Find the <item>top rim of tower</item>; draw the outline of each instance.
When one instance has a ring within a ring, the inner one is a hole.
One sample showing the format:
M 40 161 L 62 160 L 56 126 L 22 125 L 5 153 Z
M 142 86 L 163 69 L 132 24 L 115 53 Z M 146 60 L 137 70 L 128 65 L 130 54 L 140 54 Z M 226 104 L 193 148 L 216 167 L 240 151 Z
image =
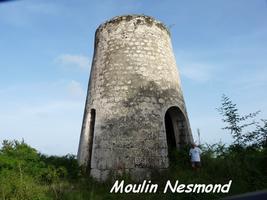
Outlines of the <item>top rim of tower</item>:
M 126 21 L 130 21 L 137 18 L 143 18 L 146 24 L 150 26 L 154 23 L 155 25 L 161 29 L 166 31 L 169 36 L 170 36 L 170 31 L 166 25 L 160 21 L 152 17 L 147 15 L 134 14 L 131 14 L 127 15 L 122 15 L 116 16 L 110 19 L 99 25 L 96 31 L 96 33 L 100 31 L 105 28 L 108 24 L 112 24 L 110 23 L 116 24 L 120 23 L 120 22 L 125 20 Z

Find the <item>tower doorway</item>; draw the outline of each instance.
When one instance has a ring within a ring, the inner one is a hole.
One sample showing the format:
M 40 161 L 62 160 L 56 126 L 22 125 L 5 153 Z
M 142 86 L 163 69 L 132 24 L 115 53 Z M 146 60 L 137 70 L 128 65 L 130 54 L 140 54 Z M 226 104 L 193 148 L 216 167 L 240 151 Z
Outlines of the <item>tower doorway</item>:
M 176 158 L 175 157 L 175 153 L 174 155 L 175 150 L 181 148 L 186 144 L 189 142 L 189 131 L 185 116 L 184 115 L 181 110 L 177 107 L 173 106 L 168 109 L 165 114 L 165 126 L 166 136 L 168 148 L 168 156 L 170 161 L 171 161 Z

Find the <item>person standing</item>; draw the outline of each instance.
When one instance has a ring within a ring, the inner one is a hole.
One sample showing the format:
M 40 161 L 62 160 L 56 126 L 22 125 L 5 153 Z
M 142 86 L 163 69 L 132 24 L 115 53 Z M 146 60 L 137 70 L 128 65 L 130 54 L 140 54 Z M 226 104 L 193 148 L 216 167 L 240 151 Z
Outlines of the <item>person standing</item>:
M 201 166 L 201 160 L 200 156 L 202 152 L 200 148 L 199 147 L 198 148 L 196 144 L 192 144 L 192 146 L 189 152 L 189 155 L 191 159 L 191 163 L 192 167 L 194 170 L 198 170 Z

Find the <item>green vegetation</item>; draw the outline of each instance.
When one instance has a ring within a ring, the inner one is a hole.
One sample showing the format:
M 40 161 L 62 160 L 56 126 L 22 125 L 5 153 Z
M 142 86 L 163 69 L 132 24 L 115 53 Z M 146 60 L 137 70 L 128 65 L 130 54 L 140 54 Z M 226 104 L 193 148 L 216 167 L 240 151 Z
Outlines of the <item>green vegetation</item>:
M 160 173 L 155 171 L 152 182 L 159 184 L 159 192 L 155 194 L 108 194 L 113 184 L 111 180 L 104 183 L 98 183 L 89 178 L 83 178 L 74 156 L 69 155 L 61 157 L 49 156 L 42 155 L 22 141 L 4 141 L 0 153 L 0 200 L 23 200 L 34 199 L 38 200 L 59 199 L 73 200 L 92 199 L 163 199 L 216 199 L 226 194 L 170 194 L 161 194 L 167 179 L 174 183 L 176 179 L 181 183 L 226 183 L 230 180 L 234 180 L 229 194 L 237 194 L 267 188 L 267 172 L 266 168 L 267 158 L 267 147 L 260 148 L 244 147 L 233 145 L 227 147 L 221 144 L 202 146 L 204 152 L 202 156 L 203 166 L 200 171 L 196 172 L 191 169 L 188 156 L 188 146 L 182 150 L 173 152 L 174 156 L 179 159 L 172 160 L 170 170 Z M 134 183 L 126 176 L 120 178 L 125 180 L 129 183 Z
M 222 121 L 227 124 L 226 125 L 223 129 L 230 131 L 230 132 L 234 139 L 234 144 L 244 147 L 247 146 L 257 147 L 266 146 L 267 140 L 267 120 L 265 119 L 261 119 L 259 123 L 257 120 L 256 122 L 255 117 L 261 112 L 259 111 L 241 116 L 238 111 L 236 104 L 233 103 L 230 99 L 230 98 L 223 94 L 222 99 L 222 104 L 220 108 L 218 108 L 219 113 L 221 114 L 223 118 Z
M 99 183 L 91 179 L 86 174 L 82 174 L 82 170 L 78 166 L 75 156 L 71 155 L 61 156 L 63 157 L 42 155 L 23 141 L 3 141 L 0 151 L 0 200 L 86 200 L 91 199 L 95 200 L 108 199 L 178 199 L 186 200 L 189 199 L 216 199 L 226 196 L 265 189 L 267 188 L 267 158 L 266 131 L 267 129 L 266 120 L 261 120 L 261 123 L 255 121 L 251 122 L 245 122 L 249 119 L 253 119 L 254 115 L 245 115 L 251 117 L 240 117 L 235 105 L 230 100 L 224 96 L 222 106 L 219 110 L 227 127 L 223 128 L 229 130 L 235 140 L 234 144 L 227 146 L 221 143 L 210 145 L 202 145 L 202 168 L 198 171 L 193 171 L 191 168 L 188 155 L 189 147 L 185 147 L 178 151 L 173 151 L 170 157 L 175 159 L 171 160 L 171 165 L 169 169 L 163 172 L 154 172 L 152 183 L 159 183 L 159 189 L 157 194 L 110 194 L 109 192 L 114 182 L 110 180 L 104 183 Z M 217 183 L 224 184 L 232 180 L 232 185 L 229 194 L 218 193 L 200 194 L 171 193 L 163 194 L 162 191 L 168 179 L 173 183 L 177 180 L 181 183 Z M 119 178 L 125 180 L 126 183 L 133 183 L 126 174 Z M 248 131 L 244 128 L 249 126 L 255 126 Z

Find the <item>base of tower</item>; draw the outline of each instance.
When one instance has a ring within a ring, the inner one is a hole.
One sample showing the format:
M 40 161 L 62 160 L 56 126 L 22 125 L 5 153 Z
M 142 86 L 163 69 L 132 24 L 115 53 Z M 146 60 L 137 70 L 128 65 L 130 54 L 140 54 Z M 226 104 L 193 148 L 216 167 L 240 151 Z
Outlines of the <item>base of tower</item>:
M 119 179 L 117 178 L 122 178 L 126 177 L 132 179 L 133 181 L 137 181 L 150 180 L 153 176 L 153 174 L 160 173 L 164 171 L 166 171 L 166 169 L 160 169 L 142 168 L 134 168 L 130 169 L 117 170 L 111 169 L 91 169 L 90 174 L 90 176 L 100 182 L 103 182 L 109 179 L 114 180 Z

